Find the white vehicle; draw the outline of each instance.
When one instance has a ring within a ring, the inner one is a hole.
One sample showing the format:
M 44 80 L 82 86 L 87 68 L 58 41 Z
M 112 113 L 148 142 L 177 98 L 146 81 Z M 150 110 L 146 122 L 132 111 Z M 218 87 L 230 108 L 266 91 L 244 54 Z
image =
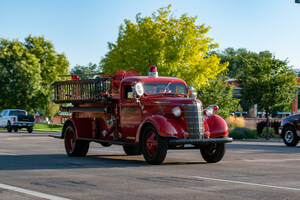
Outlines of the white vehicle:
M 14 109 L 6 109 L 1 112 L 0 119 L 0 127 L 3 128 L 7 128 L 8 133 L 9 132 L 12 132 L 13 129 L 15 133 L 16 132 L 22 128 L 27 128 L 27 130 L 30 134 L 33 130 L 34 122 L 34 117 L 27 114 L 28 113 L 24 110 Z

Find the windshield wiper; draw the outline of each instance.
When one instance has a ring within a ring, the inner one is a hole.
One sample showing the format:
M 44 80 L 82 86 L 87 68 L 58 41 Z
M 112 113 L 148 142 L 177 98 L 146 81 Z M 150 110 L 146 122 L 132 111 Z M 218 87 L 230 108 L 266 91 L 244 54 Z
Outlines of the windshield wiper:
M 174 80 L 170 81 L 166 87 L 165 86 L 164 93 L 166 93 L 167 89 L 170 85 L 170 84 L 174 82 L 172 81 Z

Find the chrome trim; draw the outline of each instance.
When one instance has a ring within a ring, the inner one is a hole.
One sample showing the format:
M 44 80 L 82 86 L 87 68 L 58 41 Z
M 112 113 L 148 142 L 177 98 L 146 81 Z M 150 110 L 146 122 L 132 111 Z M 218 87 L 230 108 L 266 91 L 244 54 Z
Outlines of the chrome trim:
M 217 138 L 201 139 L 187 139 L 183 140 L 179 139 L 170 139 L 169 141 L 169 145 L 174 145 L 191 144 L 195 144 L 193 145 L 201 144 L 218 143 L 229 143 L 233 141 L 233 139 L 228 137 L 224 137 L 226 138 Z
M 189 137 L 186 139 L 204 139 L 204 130 L 203 113 L 203 109 L 201 104 L 197 103 L 195 104 L 184 104 L 182 105 L 184 109 L 184 115 L 187 126 L 187 132 L 189 133 Z

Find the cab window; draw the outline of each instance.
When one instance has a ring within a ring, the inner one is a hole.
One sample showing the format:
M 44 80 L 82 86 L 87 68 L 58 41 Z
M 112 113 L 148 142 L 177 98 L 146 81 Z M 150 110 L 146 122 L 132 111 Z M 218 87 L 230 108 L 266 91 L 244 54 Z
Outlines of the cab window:
M 128 94 L 130 92 L 132 92 L 132 86 L 130 85 L 124 85 L 123 88 L 123 99 L 129 99 Z

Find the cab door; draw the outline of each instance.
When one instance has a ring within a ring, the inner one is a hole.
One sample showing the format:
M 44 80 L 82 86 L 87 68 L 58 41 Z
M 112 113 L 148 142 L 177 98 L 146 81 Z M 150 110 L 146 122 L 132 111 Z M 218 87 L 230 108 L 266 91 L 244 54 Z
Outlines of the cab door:
M 131 85 L 124 85 L 121 91 L 120 106 L 120 131 L 122 135 L 121 139 L 123 140 L 130 141 L 135 141 L 136 133 L 138 128 L 141 123 L 141 116 L 142 112 L 140 106 L 137 104 L 136 99 L 132 98 L 131 99 L 128 95 L 129 92 L 132 92 L 132 88 Z

